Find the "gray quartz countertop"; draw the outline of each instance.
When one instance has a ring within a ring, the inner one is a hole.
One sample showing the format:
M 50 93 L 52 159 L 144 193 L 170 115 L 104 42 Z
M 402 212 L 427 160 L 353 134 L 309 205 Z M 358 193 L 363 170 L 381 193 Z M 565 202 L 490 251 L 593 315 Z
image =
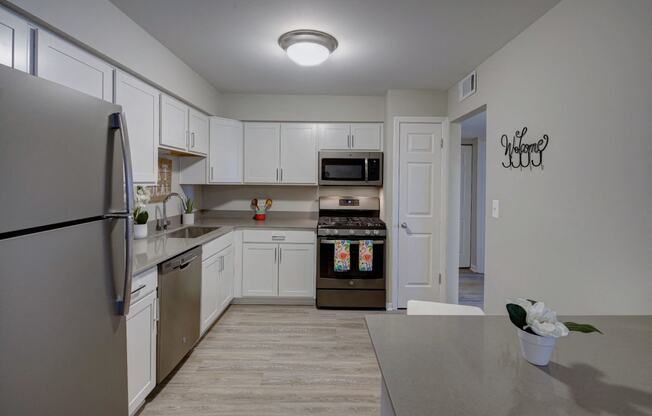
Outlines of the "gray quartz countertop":
M 168 238 L 170 232 L 186 227 L 178 225 L 172 227 L 166 232 L 155 231 L 151 226 L 149 238 L 134 241 L 133 270 L 134 275 L 146 270 L 192 248 L 203 244 L 237 229 L 282 229 L 315 230 L 317 225 L 317 213 L 277 212 L 269 212 L 266 221 L 254 221 L 252 212 L 234 211 L 210 211 L 196 214 L 195 226 L 212 226 L 220 228 L 196 238 Z
M 547 367 L 538 367 L 528 363 L 521 355 L 516 330 L 506 316 L 412 316 L 387 314 L 366 316 L 367 327 L 396 416 L 463 415 L 467 416 L 514 415 L 652 415 L 652 316 L 577 316 L 566 319 L 596 325 L 605 335 L 574 333 L 558 340 L 551 362 Z

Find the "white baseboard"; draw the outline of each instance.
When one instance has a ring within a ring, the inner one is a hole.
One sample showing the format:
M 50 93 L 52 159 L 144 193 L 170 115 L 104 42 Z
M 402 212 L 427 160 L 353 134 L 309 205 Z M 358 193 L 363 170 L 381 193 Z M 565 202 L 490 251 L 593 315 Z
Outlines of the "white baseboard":
M 386 304 L 386 310 L 389 311 L 393 311 L 394 309 L 393 304 L 390 302 Z
M 266 305 L 294 305 L 311 306 L 315 306 L 315 299 L 311 298 L 303 298 L 281 297 L 242 297 L 238 298 L 234 298 L 231 303 L 233 304 Z

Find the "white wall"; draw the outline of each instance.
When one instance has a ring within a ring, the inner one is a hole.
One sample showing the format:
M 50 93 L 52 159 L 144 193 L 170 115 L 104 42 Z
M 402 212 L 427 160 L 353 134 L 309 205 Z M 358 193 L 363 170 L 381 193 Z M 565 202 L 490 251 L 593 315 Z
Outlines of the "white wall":
M 505 313 L 504 304 L 508 298 L 519 296 L 543 300 L 563 314 L 652 314 L 652 23 L 652 3 L 648 0 L 564 0 L 477 68 L 478 89 L 476 94 L 458 104 L 456 85 L 448 91 L 449 118 L 455 119 L 483 105 L 487 105 L 487 205 L 494 199 L 500 200 L 501 217 L 493 219 L 488 208 L 486 217 L 485 304 L 488 313 Z M 529 141 L 543 134 L 550 135 L 550 145 L 545 152 L 544 169 L 509 170 L 501 167 L 503 152 L 499 142 L 501 134 L 511 134 L 524 126 L 529 128 Z
M 439 91 L 407 90 L 390 89 L 386 94 L 385 101 L 384 150 L 385 154 L 384 163 L 384 184 L 381 194 L 381 216 L 387 224 L 388 231 L 394 226 L 391 216 L 391 208 L 390 204 L 394 197 L 394 192 L 391 180 L 394 167 L 393 153 L 394 133 L 394 117 L 401 116 L 447 116 L 447 92 Z M 394 276 L 392 275 L 394 254 L 392 248 L 391 237 L 388 235 L 386 262 L 387 278 L 387 293 L 388 303 L 392 298 L 392 288 Z
M 265 94 L 240 94 L 226 93 L 221 95 L 222 110 L 220 115 L 241 120 L 258 121 L 323 121 L 382 122 L 384 118 L 385 97 L 381 96 L 353 96 L 331 95 L 287 95 Z
M 220 95 L 216 89 L 148 33 L 107 0 L 59 0 L 55 1 L 35 0 L 11 0 L 9 6 L 18 8 L 35 18 L 39 19 L 96 52 L 104 58 L 136 74 L 210 114 L 218 114 Z

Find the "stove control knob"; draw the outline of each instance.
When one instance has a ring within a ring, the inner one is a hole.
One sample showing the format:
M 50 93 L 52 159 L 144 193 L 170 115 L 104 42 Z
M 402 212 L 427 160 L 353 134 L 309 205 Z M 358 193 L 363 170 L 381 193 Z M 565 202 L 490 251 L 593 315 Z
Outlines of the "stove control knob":
M 379 230 L 374 230 L 373 233 L 375 235 L 379 235 L 380 234 Z
M 339 232 L 338 230 L 332 230 L 332 233 L 336 235 L 340 233 Z
M 365 235 L 371 235 L 371 230 L 365 230 Z
M 354 286 L 355 282 L 352 280 L 351 280 L 348 282 L 349 286 Z
M 349 234 L 353 235 L 354 233 L 355 235 L 355 231 L 353 230 L 349 230 Z

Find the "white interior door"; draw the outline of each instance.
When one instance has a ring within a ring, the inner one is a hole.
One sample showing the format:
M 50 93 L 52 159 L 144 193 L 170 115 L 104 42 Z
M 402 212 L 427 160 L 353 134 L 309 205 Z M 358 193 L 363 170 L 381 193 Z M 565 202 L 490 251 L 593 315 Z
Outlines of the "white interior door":
M 461 145 L 461 188 L 460 199 L 460 237 L 459 268 L 466 268 L 470 267 L 471 261 L 471 224 L 472 202 L 472 179 L 473 171 L 472 162 L 473 154 L 471 145 Z
M 401 123 L 399 131 L 399 207 L 398 287 L 398 308 L 404 308 L 410 299 L 427 300 L 438 300 L 441 268 L 440 242 L 441 212 L 441 153 L 442 125 L 437 123 Z

